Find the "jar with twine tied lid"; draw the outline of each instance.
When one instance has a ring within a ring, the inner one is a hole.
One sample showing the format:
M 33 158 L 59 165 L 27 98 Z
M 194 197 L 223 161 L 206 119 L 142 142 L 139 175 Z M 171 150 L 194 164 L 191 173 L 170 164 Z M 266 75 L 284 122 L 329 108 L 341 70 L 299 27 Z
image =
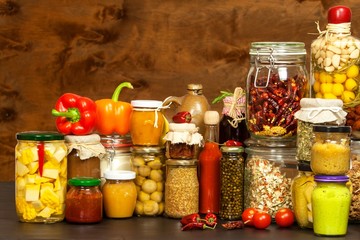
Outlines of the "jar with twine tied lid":
M 302 98 L 300 101 L 301 108 L 294 115 L 298 122 L 297 131 L 297 150 L 296 159 L 299 161 L 311 161 L 311 152 L 313 129 L 313 124 L 334 125 L 343 125 L 345 124 L 347 112 L 343 110 L 343 102 L 338 99 L 331 99 L 309 98 Z

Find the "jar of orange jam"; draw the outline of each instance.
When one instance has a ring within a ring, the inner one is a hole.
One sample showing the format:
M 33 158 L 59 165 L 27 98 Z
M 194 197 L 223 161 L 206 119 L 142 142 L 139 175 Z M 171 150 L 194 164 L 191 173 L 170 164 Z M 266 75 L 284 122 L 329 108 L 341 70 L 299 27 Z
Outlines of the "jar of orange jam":
M 132 171 L 120 170 L 114 170 L 112 171 L 106 171 L 104 174 L 106 181 L 102 189 L 104 201 L 104 208 L 106 216 L 110 218 L 127 218 L 132 216 L 135 209 L 137 196 L 137 192 L 136 187 L 134 181 L 136 173 Z
M 162 107 L 162 101 L 150 100 L 132 100 L 131 104 L 133 108 L 131 116 L 130 131 L 131 138 L 134 146 L 135 145 L 155 146 L 161 144 L 161 138 L 164 125 L 164 117 L 161 111 Z

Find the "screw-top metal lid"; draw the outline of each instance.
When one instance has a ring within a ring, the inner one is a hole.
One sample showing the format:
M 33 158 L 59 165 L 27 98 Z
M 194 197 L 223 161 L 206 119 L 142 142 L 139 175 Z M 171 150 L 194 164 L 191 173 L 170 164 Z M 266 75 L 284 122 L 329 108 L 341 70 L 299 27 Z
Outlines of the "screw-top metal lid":
M 64 140 L 64 135 L 57 132 L 39 131 L 28 131 L 26 132 L 21 132 L 16 134 L 16 139 L 18 140 L 43 141 L 60 140 Z
M 351 131 L 351 127 L 349 126 L 341 126 L 323 125 L 314 125 L 313 127 L 313 131 L 315 132 L 319 132 L 336 133 L 350 133 Z
M 68 180 L 68 184 L 71 186 L 99 186 L 101 182 L 101 180 L 97 178 L 85 177 L 75 177 Z
M 108 170 L 110 171 L 106 171 L 104 174 L 105 179 L 114 180 L 130 180 L 135 179 L 136 175 L 137 174 L 133 171 L 119 170 Z

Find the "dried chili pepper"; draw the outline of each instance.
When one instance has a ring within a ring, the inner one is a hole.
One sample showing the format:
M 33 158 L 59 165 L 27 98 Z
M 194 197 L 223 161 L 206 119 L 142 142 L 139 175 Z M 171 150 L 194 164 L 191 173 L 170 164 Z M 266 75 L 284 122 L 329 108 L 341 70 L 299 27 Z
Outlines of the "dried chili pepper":
M 179 112 L 172 117 L 173 122 L 176 123 L 190 123 L 192 119 L 191 113 L 186 111 L 182 111 L 180 112 Z
M 190 223 L 200 222 L 201 220 L 200 215 L 197 213 L 193 213 L 195 214 L 190 214 L 182 217 L 182 220 L 181 218 L 180 223 L 181 223 L 183 227 L 184 226 Z
M 217 222 L 217 216 L 215 214 L 211 213 L 207 213 L 204 219 L 204 220 L 206 224 L 206 225 L 211 226 L 211 227 L 216 226 Z
M 239 229 L 240 229 L 244 228 L 244 224 L 243 221 L 239 220 L 240 221 L 229 221 L 222 224 L 223 227 L 228 230 Z
M 192 222 L 194 223 L 189 223 L 182 227 L 181 229 L 182 231 L 193 230 L 198 230 L 211 229 L 215 229 L 216 225 L 212 227 L 205 224 L 206 223 L 200 222 Z

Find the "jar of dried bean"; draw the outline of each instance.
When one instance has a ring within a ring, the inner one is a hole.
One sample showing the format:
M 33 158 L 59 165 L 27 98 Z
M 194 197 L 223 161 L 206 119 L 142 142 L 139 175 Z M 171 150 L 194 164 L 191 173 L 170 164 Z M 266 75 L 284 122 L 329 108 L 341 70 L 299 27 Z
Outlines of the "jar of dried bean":
M 352 140 L 351 141 L 351 168 L 348 172 L 347 174 L 351 183 L 352 195 L 350 210 L 349 219 L 350 221 L 359 222 L 360 222 L 360 139 L 354 139 Z
M 176 160 L 170 159 L 166 161 L 166 171 L 165 196 L 165 216 L 173 218 L 182 218 L 182 217 L 190 214 L 199 212 L 199 183 L 197 175 L 197 160 Z
M 244 183 L 244 168 L 243 147 L 230 147 L 225 146 L 221 147 L 222 157 L 220 161 L 220 178 L 221 182 L 220 187 L 220 209 L 219 214 L 222 219 L 233 220 L 240 219 L 243 209 Z
M 247 109 L 246 116 L 247 127 L 252 138 L 263 140 L 265 145 L 267 140 L 276 141 L 282 143 L 285 141 L 295 141 L 295 137 L 297 128 L 297 122 L 293 114 L 300 109 L 300 99 L 309 95 L 308 76 L 305 63 L 306 59 L 306 55 L 305 44 L 300 42 L 255 42 L 251 44 L 250 53 L 250 68 L 247 79 L 247 98 L 246 105 Z
M 132 157 L 131 155 L 132 161 L 133 169 L 136 173 L 136 177 L 134 181 L 138 191 L 135 212 L 136 215 L 141 216 L 155 216 L 162 215 L 164 211 L 164 194 L 165 172 L 165 158 L 164 149 L 160 147 L 149 147 L 131 146 Z
M 311 67 L 312 97 L 331 99 L 341 99 L 344 103 L 344 107 L 354 107 L 359 101 L 360 97 L 359 92 L 360 40 L 351 35 L 351 9 L 345 6 L 335 6 L 328 9 L 328 23 L 325 30 L 321 32 L 319 24 L 317 22 L 317 28 L 319 32 L 319 36 L 311 43 Z
M 251 146 L 245 149 L 247 155 L 245 167 L 245 182 L 244 192 L 246 193 L 244 197 L 244 208 L 253 207 L 267 212 L 274 217 L 278 209 L 286 207 L 292 209 L 291 192 L 291 183 L 293 178 L 298 175 L 297 162 L 295 158 L 296 152 L 296 148 L 278 148 L 256 147 Z

